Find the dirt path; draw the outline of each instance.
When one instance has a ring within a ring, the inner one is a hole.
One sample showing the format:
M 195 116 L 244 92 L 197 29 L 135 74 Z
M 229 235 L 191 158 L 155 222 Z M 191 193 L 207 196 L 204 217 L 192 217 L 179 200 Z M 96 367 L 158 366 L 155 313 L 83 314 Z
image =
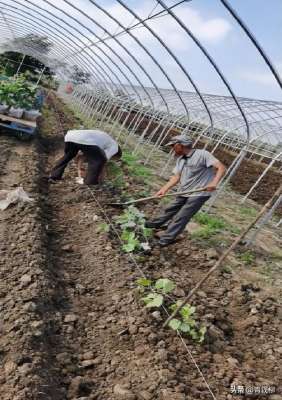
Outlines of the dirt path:
M 138 275 L 126 257 L 110 244 L 104 234 L 97 232 L 97 224 L 103 221 L 88 189 L 82 189 L 73 183 L 74 171 L 67 172 L 65 181 L 52 186 L 43 185 L 41 178 L 45 170 L 53 163 L 57 153 L 48 149 L 48 136 L 44 142 L 24 145 L 10 138 L 1 138 L 1 145 L 4 153 L 1 187 L 10 189 L 21 184 L 34 199 L 33 203 L 11 207 L 1 215 L 1 308 L 1 383 L 3 400 L 51 399 L 55 400 L 84 398 L 91 399 L 134 399 L 183 398 L 187 378 L 181 363 L 178 367 L 179 375 L 173 365 L 175 357 L 169 362 L 164 340 L 168 334 L 157 334 L 158 326 L 151 330 L 147 322 L 147 315 L 139 308 L 132 289 Z
M 1 337 L 0 341 L 1 361 L 1 399 L 40 399 L 47 395 L 51 398 L 61 398 L 59 386 L 56 379 L 55 365 L 49 355 L 51 326 L 53 322 L 49 316 L 49 311 L 52 307 L 52 287 L 50 283 L 52 278 L 49 269 L 44 226 L 44 209 L 43 205 L 44 197 L 38 190 L 38 180 L 41 174 L 37 144 L 21 144 L 12 138 L 1 137 L 1 154 L 5 154 L 1 176 L 1 189 L 12 189 L 17 186 L 22 185 L 27 192 L 32 193 L 33 203 L 11 207 L 0 214 L 1 222 L 1 294 Z
M 97 226 L 103 221 L 100 210 L 89 189 L 77 187 L 71 180 L 74 171 L 66 174 L 65 181 L 50 187 L 48 193 L 48 203 L 50 208 L 48 228 L 49 244 L 49 258 L 56 273 L 57 311 L 60 315 L 61 326 L 57 343 L 54 343 L 54 356 L 59 364 L 62 381 L 66 389 L 67 398 L 85 397 L 91 399 L 119 399 L 170 399 L 184 399 L 190 384 L 191 376 L 198 376 L 196 370 L 188 375 L 189 362 L 184 357 L 176 369 L 174 365 L 176 348 L 184 352 L 178 339 L 171 353 L 166 349 L 167 343 L 163 340 L 169 337 L 169 333 L 159 333 L 157 326 L 150 328 L 147 322 L 148 315 L 140 309 L 133 293 L 134 282 L 140 275 L 131 262 L 114 247 L 104 234 L 98 232 Z M 202 386 L 202 398 L 209 395 Z M 93 195 L 101 201 L 99 191 Z

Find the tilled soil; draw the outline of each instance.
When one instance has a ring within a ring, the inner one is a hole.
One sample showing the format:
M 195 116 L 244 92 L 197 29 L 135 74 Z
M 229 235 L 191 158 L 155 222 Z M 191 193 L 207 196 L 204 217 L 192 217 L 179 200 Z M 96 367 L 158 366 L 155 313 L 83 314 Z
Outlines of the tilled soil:
M 139 269 L 120 249 L 120 244 L 114 232 L 101 233 L 99 227 L 106 215 L 111 219 L 119 212 L 104 205 L 112 198 L 113 192 L 107 189 L 90 189 L 74 183 L 75 170 L 71 168 L 67 171 L 64 181 L 50 186 L 40 180 L 59 154 L 62 139 L 54 134 L 52 127 L 42 124 L 43 138 L 31 144 L 22 144 L 9 137 L 0 137 L 1 165 L 1 188 L 10 189 L 21 184 L 34 199 L 33 203 L 13 206 L 0 214 L 1 275 L 0 298 L 1 321 L 0 358 L 1 400 L 78 399 L 196 400 L 213 398 L 210 390 L 218 400 L 234 398 L 230 393 L 230 384 L 257 386 L 279 384 L 279 356 L 282 350 L 278 329 L 281 310 L 277 305 L 277 293 L 258 286 L 246 278 L 243 270 L 217 273 L 198 294 L 195 300 L 199 317 L 209 329 L 204 345 L 195 344 L 189 339 L 182 340 L 170 330 L 160 328 L 166 315 L 154 317 L 142 307 L 134 282 L 141 275 L 140 268 L 151 280 L 166 276 L 178 283 L 174 296 L 180 299 L 202 277 L 218 256 L 215 250 L 202 250 L 187 237 L 166 250 L 153 249 L 151 253 L 137 258 Z M 65 120 L 63 124 L 72 126 L 73 121 Z M 152 211 L 150 206 L 144 209 L 150 215 Z

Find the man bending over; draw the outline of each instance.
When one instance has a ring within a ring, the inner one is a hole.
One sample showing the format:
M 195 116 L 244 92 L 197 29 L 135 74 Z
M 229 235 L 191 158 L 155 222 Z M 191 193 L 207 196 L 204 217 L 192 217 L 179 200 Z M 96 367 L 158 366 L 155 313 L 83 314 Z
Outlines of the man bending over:
M 87 170 L 83 177 L 84 183 L 88 185 L 94 185 L 98 184 L 103 173 L 104 168 L 108 160 L 109 160 L 113 157 L 120 158 L 122 154 L 121 148 L 115 140 L 108 133 L 98 130 L 71 130 L 67 132 L 64 139 L 65 141 L 64 155 L 56 164 L 50 173 L 49 180 L 54 181 L 61 180 L 65 169 L 69 162 L 76 157 L 78 153 L 83 155 L 83 159 L 87 164 Z

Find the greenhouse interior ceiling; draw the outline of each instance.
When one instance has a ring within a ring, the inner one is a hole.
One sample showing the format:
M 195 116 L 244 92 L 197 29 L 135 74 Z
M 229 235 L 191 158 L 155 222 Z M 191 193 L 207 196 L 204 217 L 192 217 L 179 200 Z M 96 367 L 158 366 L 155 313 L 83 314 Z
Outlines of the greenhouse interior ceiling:
M 74 70 L 87 76 L 87 81 L 76 82 L 73 96 L 89 105 L 97 98 L 122 110 L 139 113 L 139 117 L 155 121 L 165 121 L 166 125 L 193 135 L 196 140 L 204 139 L 213 144 L 215 149 L 221 144 L 247 156 L 277 161 L 281 161 L 282 141 L 282 84 L 280 74 L 282 63 L 274 48 L 262 37 L 257 18 L 251 18 L 246 11 L 243 0 L 185 0 L 147 0 L 143 1 L 109 0 L 2 0 L 0 14 L 1 28 L 0 53 L 14 51 L 36 58 L 53 71 L 60 82 L 66 84 L 74 74 Z M 273 7 L 277 6 L 277 16 L 282 5 L 273 0 Z M 165 139 L 165 133 L 157 143 L 161 145 Z M 250 0 L 256 8 L 255 0 Z
M 281 372 L 282 196 L 282 0 L 0 0 L 0 400 L 230 400 L 249 399 L 282 400 Z

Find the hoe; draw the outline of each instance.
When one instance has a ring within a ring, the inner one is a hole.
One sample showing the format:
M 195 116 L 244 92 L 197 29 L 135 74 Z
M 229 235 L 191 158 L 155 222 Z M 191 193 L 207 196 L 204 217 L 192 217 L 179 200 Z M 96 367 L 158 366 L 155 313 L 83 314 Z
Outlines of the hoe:
M 134 200 L 130 200 L 126 202 L 114 202 L 108 203 L 106 204 L 115 207 L 123 207 L 134 204 L 146 202 L 153 200 L 159 200 L 165 197 L 174 197 L 178 196 L 191 195 L 195 193 L 202 192 L 208 190 L 205 188 L 199 188 L 191 191 L 187 191 L 170 193 L 160 197 L 155 196 L 151 196 L 138 199 Z

